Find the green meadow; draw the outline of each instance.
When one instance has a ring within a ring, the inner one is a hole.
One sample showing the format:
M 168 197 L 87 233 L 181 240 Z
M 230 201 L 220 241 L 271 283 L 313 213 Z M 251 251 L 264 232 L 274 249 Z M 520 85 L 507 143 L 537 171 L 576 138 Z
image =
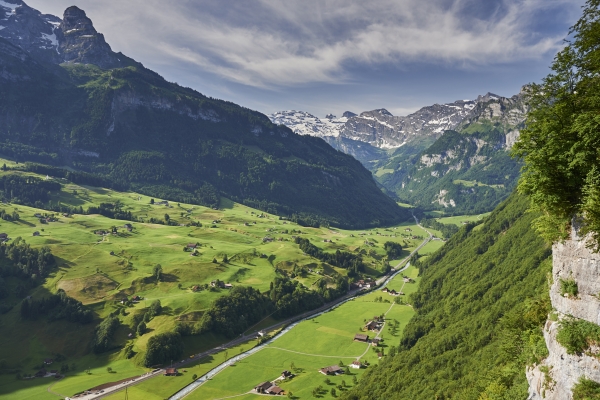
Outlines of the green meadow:
M 376 353 L 383 350 L 384 356 L 389 347 L 398 345 L 402 331 L 414 313 L 411 306 L 394 304 L 395 297 L 377 290 L 352 300 L 330 311 L 315 318 L 301 322 L 291 330 L 255 354 L 250 356 L 221 372 L 186 397 L 190 399 L 218 399 L 247 393 L 260 383 L 277 378 L 283 370 L 290 370 L 292 365 L 297 369 L 297 375 L 291 379 L 278 382 L 279 386 L 287 392 L 292 392 L 295 398 L 304 399 L 312 398 L 312 391 L 319 386 L 323 386 L 322 398 L 333 398 L 330 391 L 333 386 L 339 392 L 337 386 L 345 382 L 344 391 L 353 386 L 353 377 L 360 378 L 368 368 L 350 369 L 350 375 L 325 376 L 319 372 L 320 368 L 341 363 L 347 365 L 357 358 L 372 365 L 380 362 Z M 366 333 L 372 338 L 376 334 L 363 331 L 363 326 L 374 317 L 385 313 L 385 325 L 380 333 L 384 340 L 381 346 L 376 348 L 368 344 L 352 341 L 356 333 Z M 398 275 L 388 284 L 387 288 L 403 291 L 407 295 L 417 290 L 419 280 L 417 268 L 411 267 L 404 272 Z M 413 278 L 414 282 L 404 284 L 403 275 Z M 394 331 L 390 328 L 394 320 L 398 322 L 398 329 Z M 161 378 L 156 378 L 154 384 L 159 385 Z M 330 378 L 330 384 L 325 383 L 326 378 Z M 249 393 L 247 398 L 257 396 Z
M 133 193 L 80 185 L 58 179 L 62 190 L 52 195 L 53 202 L 85 209 L 104 203 L 119 203 L 123 209 L 146 223 L 117 220 L 98 215 L 64 215 L 13 203 L 0 205 L 7 212 L 19 214 L 19 221 L 0 221 L 0 230 L 12 238 L 21 237 L 33 247 L 49 246 L 58 264 L 44 283 L 30 293 L 35 300 L 61 289 L 94 311 L 96 322 L 87 325 L 58 321 L 50 323 L 20 320 L 19 299 L 14 293 L 2 300 L 15 306 L 7 313 L 0 316 L 0 333 L 5 340 L 0 359 L 7 371 L 17 371 L 21 374 L 34 374 L 41 366 L 42 360 L 61 354 L 66 360 L 47 369 L 59 369 L 64 363 L 70 367 L 65 379 L 56 382 L 51 378 L 16 380 L 15 373 L 0 374 L 0 396 L 18 394 L 24 398 L 59 398 L 46 390 L 51 386 L 53 392 L 66 397 L 99 384 L 142 374 L 148 370 L 139 366 L 148 338 L 155 334 L 172 330 L 175 322 L 195 322 L 217 297 L 225 295 L 227 291 L 191 290 L 196 285 L 201 286 L 217 279 L 236 285 L 249 285 L 264 291 L 268 290 L 271 281 L 279 274 L 289 273 L 296 266 L 307 266 L 313 271 L 296 278 L 308 287 L 347 273 L 344 269 L 325 264 L 304 254 L 293 241 L 293 234 L 307 238 L 315 245 L 330 253 L 339 250 L 362 253 L 367 267 L 366 275 L 380 276 L 386 256 L 382 245 L 388 240 L 400 243 L 406 257 L 428 234 L 412 222 L 390 227 L 352 231 L 326 227 L 307 228 L 225 199 L 217 210 L 197 205 L 171 202 L 167 205 L 157 205 L 162 200 Z M 130 346 L 137 355 L 128 361 L 120 350 L 98 355 L 91 354 L 88 345 L 97 321 L 119 308 L 126 308 L 115 340 L 120 347 Z M 141 313 L 155 298 L 161 301 L 164 312 L 147 323 L 149 333 L 137 337 L 129 325 L 134 313 Z M 185 338 L 185 356 L 212 348 L 227 340 L 212 333 Z M 350 343 L 328 349 L 353 356 L 357 345 Z M 135 294 L 144 299 L 130 307 L 122 306 L 120 299 Z M 152 279 L 152 270 L 157 263 L 162 266 L 164 279 L 159 283 Z M 55 215 L 57 222 L 42 223 L 34 214 Z M 277 322 L 268 317 L 249 331 L 257 330 Z M 175 226 L 147 222 L 152 218 L 164 221 L 166 213 Z M 200 243 L 196 255 L 184 250 L 188 243 Z M 98 230 L 111 231 L 115 226 L 117 234 L 97 235 Z M 34 174 L 8 170 L 0 174 Z M 125 227 L 129 222 L 134 227 L 130 232 Z M 390 260 L 392 267 L 400 260 Z M 355 331 L 360 324 L 353 323 L 352 327 Z M 274 240 L 264 242 L 265 236 Z M 7 167 L 16 166 L 6 161 Z

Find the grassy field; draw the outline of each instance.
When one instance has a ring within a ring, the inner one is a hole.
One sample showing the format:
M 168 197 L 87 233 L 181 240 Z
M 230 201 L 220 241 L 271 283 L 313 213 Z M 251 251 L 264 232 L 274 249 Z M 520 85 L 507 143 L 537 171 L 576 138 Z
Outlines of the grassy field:
M 224 199 L 218 210 L 190 204 L 171 203 L 167 206 L 150 204 L 150 198 L 135 193 L 78 185 L 61 180 L 62 190 L 54 194 L 53 201 L 86 209 L 94 204 L 119 202 L 124 210 L 145 221 L 151 218 L 164 219 L 165 213 L 179 226 L 134 222 L 131 233 L 123 226 L 131 221 L 111 219 L 100 215 L 73 215 L 66 217 L 56 214 L 58 221 L 42 224 L 34 214 L 54 214 L 45 210 L 16 204 L 2 204 L 0 208 L 20 214 L 20 221 L 0 221 L 0 232 L 6 232 L 10 238 L 22 237 L 33 247 L 49 246 L 59 265 L 40 287 L 31 292 L 32 298 L 41 298 L 62 289 L 94 311 L 98 320 L 120 307 L 121 296 L 140 295 L 144 300 L 127 309 L 127 315 L 121 317 L 123 325 L 116 334 L 120 346 L 132 344 L 135 352 L 142 356 L 148 339 L 151 335 L 171 330 L 176 321 L 197 321 L 210 303 L 227 292 L 191 291 L 192 286 L 207 284 L 216 278 L 237 285 L 249 285 L 265 291 L 277 274 L 276 270 L 291 271 L 295 265 L 311 267 L 313 272 L 298 279 L 309 288 L 319 280 L 346 274 L 345 270 L 324 264 L 302 253 L 292 239 L 292 235 L 300 235 L 324 250 L 331 252 L 338 250 L 362 252 L 368 275 L 379 276 L 386 255 L 382 245 L 388 240 L 401 243 L 407 256 L 427 234 L 415 224 L 407 223 L 392 227 L 354 231 L 331 228 L 305 228 L 275 216 Z M 89 343 L 95 324 L 82 325 L 60 321 L 49 323 L 22 321 L 19 316 L 19 300 L 14 293 L 2 301 L 16 306 L 0 318 L 0 333 L 5 341 L 0 359 L 6 369 L 28 374 L 36 372 L 44 359 L 60 354 L 66 358 L 57 368 L 64 364 L 70 366 L 65 379 L 54 384 L 53 391 L 62 395 L 70 395 L 104 382 L 118 380 L 145 372 L 139 365 L 140 356 L 127 361 L 120 351 L 97 356 L 89 354 Z M 0 376 L 0 397 L 17 393 L 24 398 L 57 398 L 46 390 L 52 383 L 50 379 L 16 380 L 15 373 Z M 153 299 L 160 299 L 165 312 L 148 323 L 150 333 L 139 337 L 127 338 L 134 330 L 128 326 L 133 314 L 143 311 Z M 186 355 L 197 353 L 224 342 L 225 338 L 208 334 L 185 338 Z M 153 266 L 161 264 L 164 274 L 163 282 L 157 282 L 151 278 Z M 194 256 L 182 249 L 189 243 L 200 243 L 198 255 Z M 110 230 L 117 227 L 117 234 L 96 235 L 95 230 Z M 339 348 L 342 353 L 354 355 L 351 344 Z M 256 330 L 273 322 L 267 318 Z M 186 226 L 200 221 L 202 227 Z M 264 237 L 274 238 L 272 242 L 263 242 Z M 221 262 L 226 254 L 229 262 Z M 109 366 L 115 373 L 105 372 Z
M 345 390 L 352 386 L 353 376 L 359 379 L 366 369 L 350 369 L 350 375 L 345 374 L 329 378 L 330 384 L 325 383 L 326 377 L 317 371 L 323 367 L 342 363 L 346 365 L 359 357 L 361 361 L 373 364 L 379 362 L 375 348 L 364 343 L 354 342 L 353 338 L 356 333 L 365 333 L 362 329 L 366 321 L 370 320 L 376 315 L 385 314 L 386 324 L 380 334 L 384 339 L 383 345 L 377 349 L 385 354 L 389 347 L 397 345 L 403 329 L 415 312 L 410 306 L 393 304 L 394 297 L 378 290 L 350 301 L 316 318 L 302 322 L 259 352 L 237 363 L 235 367 L 227 368 L 186 397 L 190 399 L 217 399 L 246 393 L 259 383 L 277 378 L 283 370 L 290 370 L 292 364 L 299 370 L 295 378 L 277 383 L 287 392 L 291 391 L 296 398 L 303 399 L 311 398 L 313 389 L 320 385 L 328 392 L 322 392 L 322 398 L 333 398 L 329 389 L 340 384 L 344 381 L 346 385 Z M 389 289 L 401 290 L 407 295 L 417 290 L 419 280 L 417 268 L 411 267 L 406 271 L 399 275 L 388 284 Z M 398 321 L 399 327 L 395 332 L 390 329 L 393 320 Z M 404 283 L 402 275 L 414 278 L 414 283 Z M 368 332 L 371 338 L 375 336 L 372 332 Z

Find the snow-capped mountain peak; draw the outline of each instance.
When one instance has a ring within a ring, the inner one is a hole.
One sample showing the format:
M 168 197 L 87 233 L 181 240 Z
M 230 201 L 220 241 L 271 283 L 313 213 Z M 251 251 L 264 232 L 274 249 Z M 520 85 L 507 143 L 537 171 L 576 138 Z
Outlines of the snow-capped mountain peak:
M 273 123 L 286 125 L 292 129 L 297 134 L 321 137 L 327 136 L 338 137 L 340 129 L 348 119 L 344 117 L 338 119 L 332 114 L 328 114 L 323 120 L 309 113 L 303 111 L 287 110 L 268 115 Z
M 284 111 L 268 115 L 273 122 L 286 125 L 299 134 L 305 134 L 321 137 L 345 138 L 354 141 L 363 142 L 382 149 L 393 149 L 415 140 L 430 136 L 434 138 L 441 136 L 444 131 L 454 129 L 476 111 L 477 104 L 483 104 L 501 102 L 504 98 L 489 92 L 482 96 L 478 96 L 476 100 L 458 100 L 452 103 L 438 104 L 424 107 L 412 114 L 405 116 L 394 116 L 387 110 L 383 108 L 363 112 L 359 115 L 349 112 L 345 112 L 343 118 L 337 118 L 332 114 L 328 114 L 324 119 L 320 119 L 308 113 L 300 111 Z

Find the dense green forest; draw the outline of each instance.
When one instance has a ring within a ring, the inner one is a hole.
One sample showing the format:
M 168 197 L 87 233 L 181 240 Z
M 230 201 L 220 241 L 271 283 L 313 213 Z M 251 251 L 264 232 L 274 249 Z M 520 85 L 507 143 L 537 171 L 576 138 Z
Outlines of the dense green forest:
M 28 161 L 47 164 L 28 167 L 35 172 L 65 178 L 76 183 L 132 190 L 154 197 L 218 207 L 221 195 L 241 203 L 273 213 L 294 218 L 309 225 L 328 224 L 343 227 L 379 226 L 407 220 L 409 215 L 378 188 L 371 174 L 356 159 L 332 148 L 322 139 L 297 135 L 284 126 L 275 126 L 265 115 L 228 102 L 207 97 L 191 89 L 167 82 L 162 77 L 138 64 L 119 69 L 103 70 L 92 65 L 51 66 L 35 61 L 7 42 L 0 39 L 0 65 L 18 78 L 0 80 L 0 132 L 3 136 L 0 153 L 21 162 Z M 67 165 L 72 169 L 56 168 Z
M 379 366 L 371 367 L 358 386 L 342 397 L 346 399 L 374 399 L 391 398 L 414 399 L 501 399 L 510 400 L 527 397 L 527 383 L 525 377 L 525 365 L 538 361 L 547 354 L 541 328 L 546 319 L 550 306 L 547 284 L 547 275 L 551 269 L 550 248 L 529 226 L 537 214 L 527 212 L 528 201 L 525 197 L 515 194 L 502 204 L 479 226 L 471 224 L 463 227 L 439 250 L 423 261 L 416 261 L 422 277 L 419 289 L 409 300 L 417 313 L 405 328 L 403 337 L 397 347 L 388 338 L 388 355 Z
M 444 161 L 426 167 L 416 158 L 403 180 L 398 182 L 395 190 L 399 198 L 424 210 L 443 209 L 448 213 L 453 215 L 468 214 L 476 214 L 490 211 L 497 205 L 509 196 L 516 186 L 521 165 L 518 160 L 512 159 L 509 152 L 500 147 L 503 143 L 506 127 L 501 124 L 472 124 L 460 132 L 447 130 L 441 137 L 421 154 L 425 156 L 448 156 Z M 438 202 L 441 191 L 446 191 L 443 200 L 448 204 L 452 199 L 455 205 L 446 207 Z
M 531 198 L 533 208 L 542 212 L 536 223 L 541 234 L 549 240 L 565 238 L 569 233 L 573 216 L 578 215 L 582 235 L 590 231 L 595 242 L 595 251 L 600 250 L 600 159 L 597 154 L 600 143 L 600 120 L 598 116 L 598 106 L 600 99 L 600 51 L 598 47 L 598 32 L 600 28 L 600 0 L 588 0 L 582 16 L 572 28 L 573 40 L 557 54 L 552 65 L 552 72 L 539 84 L 532 84 L 529 90 L 529 100 L 532 106 L 527 125 L 515 147 L 515 154 L 523 158 L 525 165 L 518 189 Z

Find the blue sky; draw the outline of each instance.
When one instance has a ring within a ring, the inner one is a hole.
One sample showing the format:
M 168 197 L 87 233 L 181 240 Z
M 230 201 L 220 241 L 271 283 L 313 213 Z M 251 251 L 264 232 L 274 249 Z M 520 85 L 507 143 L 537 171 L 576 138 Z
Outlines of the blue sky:
M 345 110 L 358 112 L 384 107 L 396 115 L 405 115 L 423 106 L 463 99 L 472 99 L 489 91 L 506 96 L 516 95 L 523 84 L 539 80 L 547 74 L 553 57 L 561 47 L 570 27 L 580 15 L 584 0 L 297 0 L 177 0 L 25 0 L 32 8 L 61 17 L 66 6 L 77 5 L 84 10 L 115 51 L 121 51 L 159 73 L 167 79 L 195 89 L 206 95 L 231 101 L 265 113 L 289 109 L 304 110 L 321 117 L 330 112 L 339 116 Z

